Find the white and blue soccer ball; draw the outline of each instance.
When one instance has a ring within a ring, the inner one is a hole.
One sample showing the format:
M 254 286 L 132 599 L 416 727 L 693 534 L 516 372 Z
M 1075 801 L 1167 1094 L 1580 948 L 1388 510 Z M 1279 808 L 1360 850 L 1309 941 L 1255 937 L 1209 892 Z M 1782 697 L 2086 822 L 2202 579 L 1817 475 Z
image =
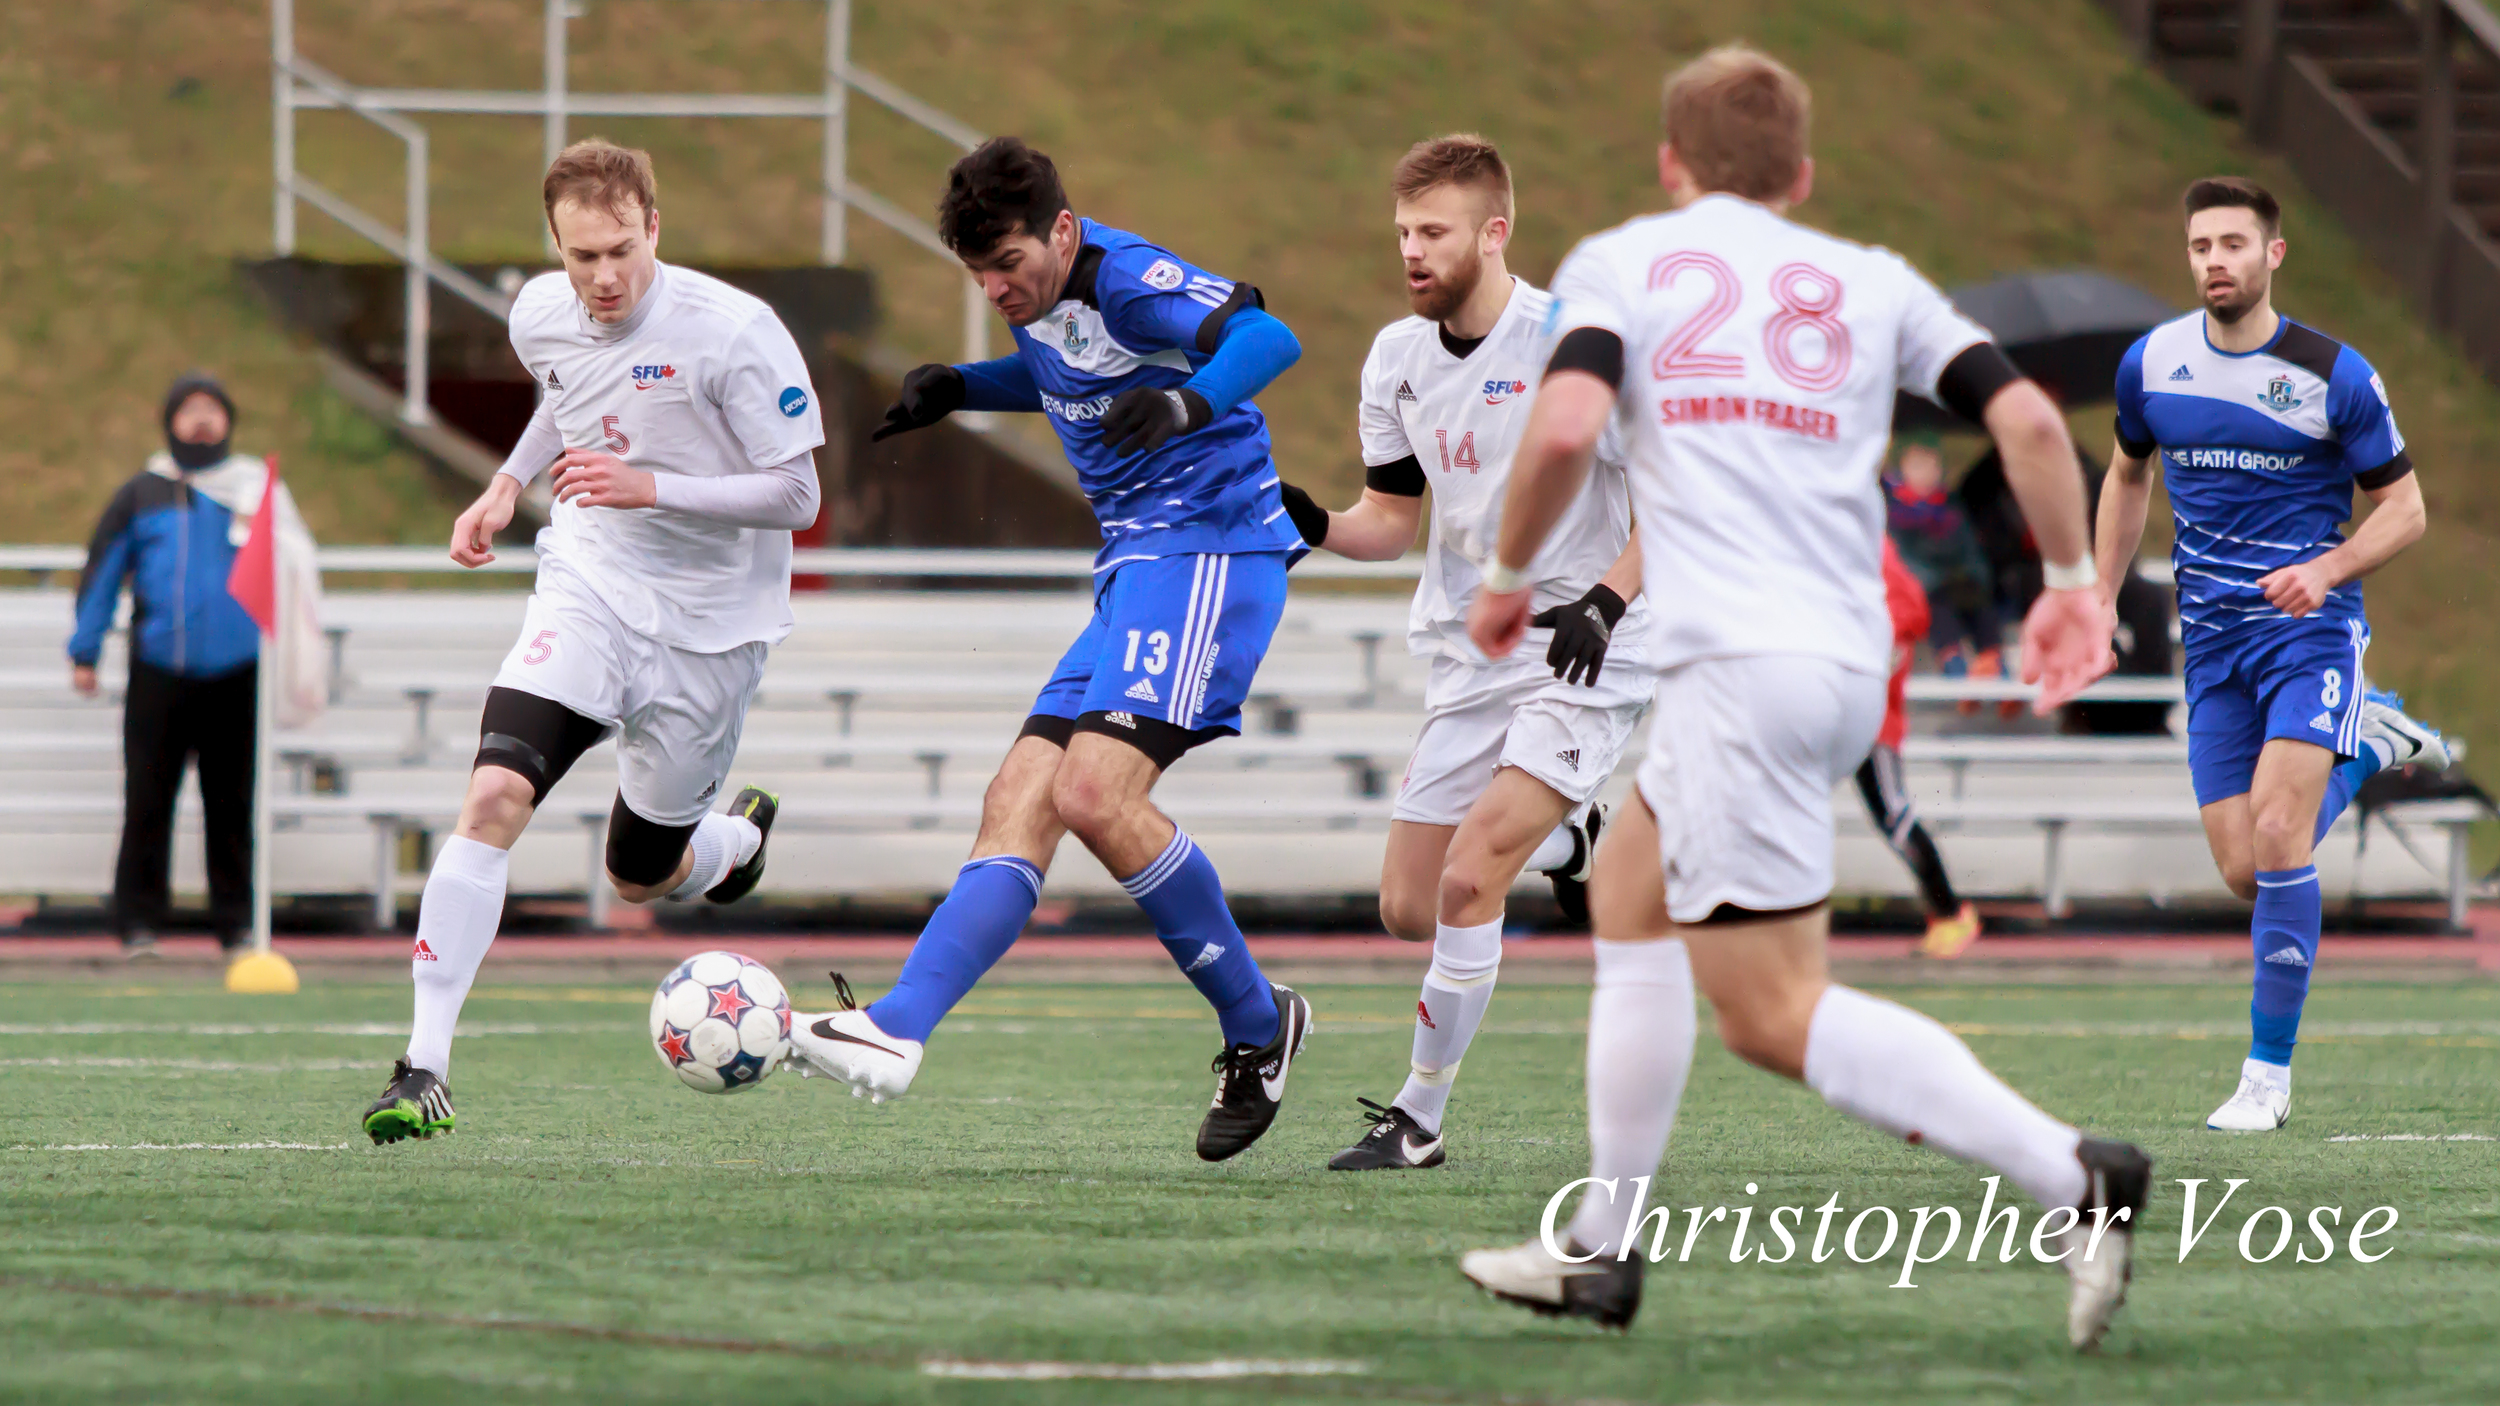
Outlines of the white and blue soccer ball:
M 705 1093 L 733 1093 L 758 1085 L 781 1060 L 788 1046 L 792 1012 L 784 986 L 766 967 L 736 952 L 710 951 L 687 958 L 659 984 L 650 1009 L 651 1039 L 659 1057 L 687 1086 Z

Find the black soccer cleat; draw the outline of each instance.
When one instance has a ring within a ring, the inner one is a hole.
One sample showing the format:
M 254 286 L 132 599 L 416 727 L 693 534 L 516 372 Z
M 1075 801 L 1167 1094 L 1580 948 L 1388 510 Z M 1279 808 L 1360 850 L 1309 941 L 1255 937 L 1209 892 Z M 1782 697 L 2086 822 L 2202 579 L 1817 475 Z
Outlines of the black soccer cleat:
M 1541 1240 L 1533 1239 L 1517 1246 L 1471 1251 L 1461 1257 L 1462 1275 L 1497 1297 L 1546 1317 L 1578 1317 L 1611 1329 L 1627 1329 L 1638 1311 L 1647 1262 L 1637 1250 L 1621 1257 L 1601 1255 L 1578 1264 L 1556 1259 Z M 1574 1260 L 1588 1253 L 1574 1240 L 1564 1246 Z
M 755 852 L 746 862 L 733 869 L 703 895 L 708 901 L 718 904 L 734 903 L 752 892 L 765 872 L 766 847 L 777 812 L 778 796 L 750 785 L 737 792 L 726 813 L 745 818 L 757 826 L 762 836 Z
M 2068 1323 L 2070 1344 L 2080 1352 L 2096 1348 L 2126 1297 L 2132 1276 L 2134 1231 L 2141 1226 L 2150 1194 L 2152 1161 L 2142 1150 L 2127 1143 L 2084 1137 L 2075 1151 L 2086 1175 L 2086 1192 L 2077 1207 L 2079 1221 L 2059 1239 L 2071 1283 Z
M 1556 901 L 1567 923 L 1576 928 L 1587 928 L 1590 921 L 1587 892 L 1593 865 L 1597 839 L 1604 822 L 1603 808 L 1592 804 L 1584 821 L 1569 825 L 1574 841 L 1573 854 L 1563 866 L 1545 872 L 1552 885 Z
M 1340 1152 L 1327 1164 L 1330 1170 L 1367 1170 L 1440 1167 L 1446 1160 L 1442 1136 L 1425 1131 L 1409 1112 L 1395 1105 L 1385 1107 L 1367 1099 L 1357 1098 L 1368 1111 L 1363 1115 L 1373 1126 L 1356 1144 Z
M 1219 1075 L 1217 1091 L 1196 1138 L 1196 1154 L 1208 1162 L 1223 1161 L 1250 1147 L 1268 1130 L 1280 1108 L 1291 1066 L 1307 1036 L 1311 1020 L 1309 1003 L 1290 988 L 1270 984 L 1279 1017 L 1278 1034 L 1266 1046 L 1234 1045 L 1218 1053 L 1209 1067 Z
M 392 1079 L 381 1097 L 365 1111 L 361 1125 L 376 1144 L 393 1143 L 411 1137 L 428 1140 L 437 1132 L 454 1132 L 456 1119 L 447 1085 L 430 1071 L 413 1067 L 403 1058 L 395 1062 Z

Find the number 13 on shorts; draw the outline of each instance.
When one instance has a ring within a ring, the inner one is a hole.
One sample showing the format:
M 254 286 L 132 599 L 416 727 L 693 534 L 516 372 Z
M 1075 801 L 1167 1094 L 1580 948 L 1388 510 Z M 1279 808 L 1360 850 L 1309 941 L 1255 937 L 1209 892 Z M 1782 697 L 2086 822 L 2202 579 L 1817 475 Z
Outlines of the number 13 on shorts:
M 1122 671 L 1134 673 L 1140 666 L 1141 642 L 1144 647 L 1144 669 L 1147 674 L 1161 676 L 1168 667 L 1171 638 L 1168 632 L 1160 630 L 1148 632 L 1135 629 L 1126 630 L 1127 641 Z

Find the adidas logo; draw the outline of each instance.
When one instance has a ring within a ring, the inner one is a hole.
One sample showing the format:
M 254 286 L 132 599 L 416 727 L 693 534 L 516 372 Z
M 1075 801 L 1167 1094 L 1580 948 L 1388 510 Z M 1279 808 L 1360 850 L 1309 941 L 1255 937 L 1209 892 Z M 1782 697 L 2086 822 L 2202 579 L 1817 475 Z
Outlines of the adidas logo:
M 1194 973 L 1210 965 L 1223 955 L 1225 947 L 1213 942 L 1208 942 L 1191 962 L 1184 969 L 1185 973 Z
M 716 780 L 706 785 L 697 797 L 698 802 L 709 802 L 717 793 L 720 784 Z
M 2267 963 L 2304 968 L 2310 967 L 2310 961 L 2297 946 L 2287 946 L 2270 954 L 2263 960 Z
M 424 939 L 420 938 L 415 941 L 412 956 L 414 961 L 435 961 L 439 959 Z
M 1425 1028 L 1437 1030 L 1437 1026 L 1431 1017 L 1423 1000 L 1419 999 L 1417 1003 L 1417 1019 Z
M 2323 711 L 2310 721 L 2309 726 L 2315 730 L 2332 733 L 2335 729 L 2332 718 L 2329 713 Z
M 1140 677 L 1123 695 L 1129 699 L 1158 704 L 1161 700 L 1153 687 L 1150 679 Z
M 1132 730 L 1136 729 L 1136 720 L 1131 713 L 1124 711 L 1111 711 L 1104 714 L 1105 721 L 1109 724 Z
M 1579 768 L 1580 749 L 1573 748 L 1556 752 L 1555 757 L 1569 767 L 1572 772 L 1576 774 Z
M 1417 397 L 1407 382 L 1402 380 L 1397 387 L 1394 398 L 1399 401 L 1412 403 L 1417 401 Z
M 2185 364 L 2181 364 L 2169 375 L 2168 380 L 2172 382 L 2188 382 L 2194 380 L 2193 374 Z
M 549 390 L 554 391 L 561 391 L 563 388 L 555 368 L 551 367 L 546 377 L 546 383 Z

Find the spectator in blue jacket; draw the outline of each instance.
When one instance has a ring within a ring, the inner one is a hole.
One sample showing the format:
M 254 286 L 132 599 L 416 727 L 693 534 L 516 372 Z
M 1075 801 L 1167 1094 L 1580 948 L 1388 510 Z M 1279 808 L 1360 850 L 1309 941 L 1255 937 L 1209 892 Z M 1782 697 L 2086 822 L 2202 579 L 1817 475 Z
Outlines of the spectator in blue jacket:
M 206 862 L 214 930 L 229 952 L 240 946 L 249 928 L 258 627 L 227 589 L 228 575 L 248 527 L 200 485 L 206 475 L 259 474 L 261 460 L 235 462 L 230 450 L 234 404 L 216 380 L 195 373 L 176 380 L 165 398 L 162 418 L 168 446 L 116 492 L 95 529 L 76 595 L 76 625 L 68 645 L 74 689 L 90 697 L 98 691 L 96 666 L 126 581 L 133 600 L 124 724 L 125 817 L 115 876 L 113 909 L 125 954 L 151 952 L 168 907 L 174 803 L 185 767 L 196 756 L 205 818 Z

